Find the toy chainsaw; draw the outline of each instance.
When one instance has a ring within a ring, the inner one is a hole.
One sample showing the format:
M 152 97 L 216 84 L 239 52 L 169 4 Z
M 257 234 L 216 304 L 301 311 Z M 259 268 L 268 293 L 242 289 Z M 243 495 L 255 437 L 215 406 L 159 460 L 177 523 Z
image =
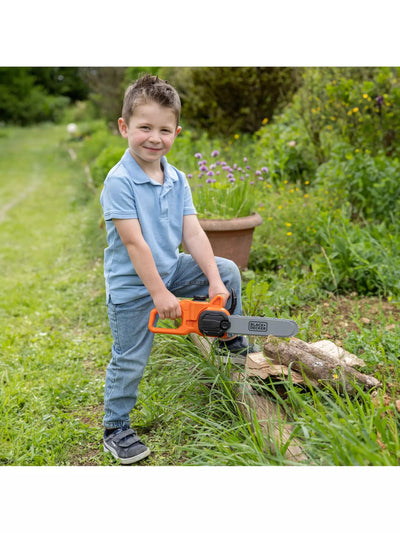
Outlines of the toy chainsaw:
M 279 337 L 290 337 L 295 335 L 298 331 L 298 326 L 294 320 L 273 318 L 235 315 L 231 315 L 229 311 L 222 306 L 223 302 L 222 296 L 217 295 L 209 303 L 202 297 L 196 297 L 192 300 L 180 300 L 181 314 L 181 324 L 177 327 L 156 327 L 157 312 L 156 308 L 151 310 L 149 320 L 149 329 L 154 333 L 159 333 L 181 335 L 186 335 L 190 333 L 196 333 L 200 335 L 214 337 L 226 338 L 228 334 L 233 335 L 239 334 L 244 335 L 264 336 L 273 335 Z M 231 308 L 235 309 L 236 304 L 232 304 Z M 232 293 L 232 300 L 236 299 Z

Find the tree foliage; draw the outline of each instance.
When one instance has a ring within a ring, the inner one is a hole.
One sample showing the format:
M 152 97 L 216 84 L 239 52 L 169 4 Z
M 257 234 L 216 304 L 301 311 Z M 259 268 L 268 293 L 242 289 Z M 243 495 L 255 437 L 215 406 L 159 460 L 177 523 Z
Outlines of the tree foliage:
M 162 72 L 177 88 L 181 96 L 183 108 L 183 118 L 193 127 L 207 130 L 212 135 L 229 135 L 241 132 L 255 132 L 268 120 L 286 104 L 290 101 L 293 94 L 297 89 L 301 80 L 298 69 L 287 67 L 195 67 L 193 68 L 163 68 Z
M 71 101 L 87 98 L 87 88 L 78 74 L 78 69 L 74 67 L 1 67 L 0 72 L 0 121 L 20 125 L 25 125 L 48 120 L 56 122 L 61 119 L 64 111 Z

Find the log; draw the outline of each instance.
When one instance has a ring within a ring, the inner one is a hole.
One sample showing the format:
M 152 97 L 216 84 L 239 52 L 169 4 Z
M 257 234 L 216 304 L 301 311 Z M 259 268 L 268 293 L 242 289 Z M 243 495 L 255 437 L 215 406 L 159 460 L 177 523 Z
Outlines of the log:
M 263 352 L 255 352 L 248 355 L 246 359 L 245 371 L 248 376 L 255 376 L 266 380 L 269 376 L 276 377 L 280 377 L 283 379 L 287 379 L 289 372 L 294 383 L 304 383 L 304 379 L 301 374 L 292 370 L 290 372 L 288 366 L 278 364 L 274 364 L 271 360 L 267 358 Z
M 267 449 L 270 449 L 274 453 L 286 446 L 285 458 L 296 463 L 307 460 L 307 457 L 303 451 L 299 442 L 292 437 L 294 429 L 290 424 L 287 416 L 277 405 L 271 398 L 257 393 L 247 380 L 248 376 L 255 375 L 251 369 L 246 365 L 243 373 L 233 372 L 232 377 L 237 384 L 236 388 L 239 410 L 254 429 L 254 415 L 258 422 L 264 437 Z M 193 334 L 189 334 L 194 343 L 207 358 L 210 352 L 210 341 L 206 338 Z M 263 369 L 267 366 L 281 376 L 282 372 L 279 365 L 270 365 L 266 362 Z M 260 353 L 256 354 L 249 354 L 247 361 L 251 355 L 251 361 L 260 360 L 260 356 L 265 362 L 265 357 Z
M 295 337 L 287 341 L 270 336 L 263 347 L 264 352 L 270 363 L 291 369 L 302 376 L 304 382 L 308 382 L 316 388 L 328 384 L 340 390 L 345 390 L 349 395 L 356 392 L 355 383 L 368 389 L 380 386 L 380 382 L 374 377 L 364 374 L 352 367 L 357 366 L 365 366 L 363 361 L 329 341 L 320 341 L 316 343 L 307 343 Z

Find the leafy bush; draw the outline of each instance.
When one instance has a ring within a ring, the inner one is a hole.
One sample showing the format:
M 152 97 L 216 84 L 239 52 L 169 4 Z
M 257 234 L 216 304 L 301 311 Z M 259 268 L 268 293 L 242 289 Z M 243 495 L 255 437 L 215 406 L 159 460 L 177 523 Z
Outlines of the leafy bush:
M 112 135 L 107 128 L 104 122 L 95 125 L 94 130 L 86 135 L 81 145 L 79 153 L 82 161 L 87 164 L 91 164 L 100 154 L 103 149 L 107 147 L 111 143 L 113 143 L 116 136 Z
M 121 158 L 125 151 L 126 147 L 121 147 L 120 143 L 115 143 L 110 145 L 103 149 L 95 160 L 90 167 L 91 173 L 95 186 L 98 187 L 102 185 L 109 171 Z
M 363 227 L 351 222 L 348 218 L 342 215 L 335 220 L 328 212 L 320 214 L 316 223 L 317 228 L 315 239 L 320 248 L 320 253 L 313 256 L 312 269 L 322 288 L 329 290 L 343 293 L 355 291 L 359 294 L 366 295 L 376 294 L 386 296 L 399 293 L 400 285 L 400 236 L 389 233 L 384 223 L 376 226 Z
M 161 74 L 171 81 L 181 95 L 183 116 L 192 127 L 206 129 L 211 135 L 222 135 L 227 136 L 241 132 L 255 133 L 266 119 L 270 120 L 275 112 L 289 102 L 301 79 L 297 74 L 297 69 L 285 67 L 196 67 L 192 68 L 163 68 Z
M 268 167 L 271 180 L 276 183 L 281 183 L 286 180 L 304 185 L 304 183 L 313 181 L 314 174 L 318 166 L 316 155 L 310 143 L 303 123 L 299 117 L 295 114 L 289 105 L 288 108 L 271 123 L 266 124 L 257 131 L 255 135 L 254 150 L 255 156 L 265 161 Z
M 59 122 L 62 118 L 65 111 L 70 102 L 70 97 L 59 95 L 49 95 L 42 86 L 36 84 L 36 79 L 27 68 L 0 68 L 0 121 L 11 124 L 15 124 L 24 126 L 39 122 L 49 121 Z
M 323 162 L 329 157 L 330 149 L 338 140 L 347 143 L 360 150 L 369 150 L 374 156 L 381 152 L 391 155 L 399 154 L 400 126 L 400 68 L 312 68 L 304 69 L 302 85 L 293 101 L 293 109 L 302 120 L 310 141 L 314 147 L 319 163 Z
M 400 174 L 400 164 L 398 158 L 390 158 L 384 155 L 373 157 L 368 153 L 357 151 L 346 145 L 342 145 L 339 154 L 334 154 L 328 162 L 320 166 L 317 171 L 315 183 L 321 185 L 327 189 L 331 195 L 337 198 L 337 203 L 348 202 L 350 211 L 350 216 L 354 219 L 364 219 L 374 222 L 385 221 L 391 223 L 396 223 L 400 210 L 400 190 L 398 184 L 398 178 Z

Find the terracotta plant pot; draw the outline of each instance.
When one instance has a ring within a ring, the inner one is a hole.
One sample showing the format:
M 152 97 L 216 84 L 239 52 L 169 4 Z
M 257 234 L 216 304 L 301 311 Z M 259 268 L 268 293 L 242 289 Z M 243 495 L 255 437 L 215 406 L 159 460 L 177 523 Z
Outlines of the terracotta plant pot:
M 235 218 L 223 220 L 211 219 L 199 219 L 201 225 L 210 240 L 215 256 L 225 257 L 234 261 L 240 269 L 246 269 L 248 266 L 249 257 L 255 227 L 262 223 L 262 219 L 260 215 L 256 213 L 246 217 Z

